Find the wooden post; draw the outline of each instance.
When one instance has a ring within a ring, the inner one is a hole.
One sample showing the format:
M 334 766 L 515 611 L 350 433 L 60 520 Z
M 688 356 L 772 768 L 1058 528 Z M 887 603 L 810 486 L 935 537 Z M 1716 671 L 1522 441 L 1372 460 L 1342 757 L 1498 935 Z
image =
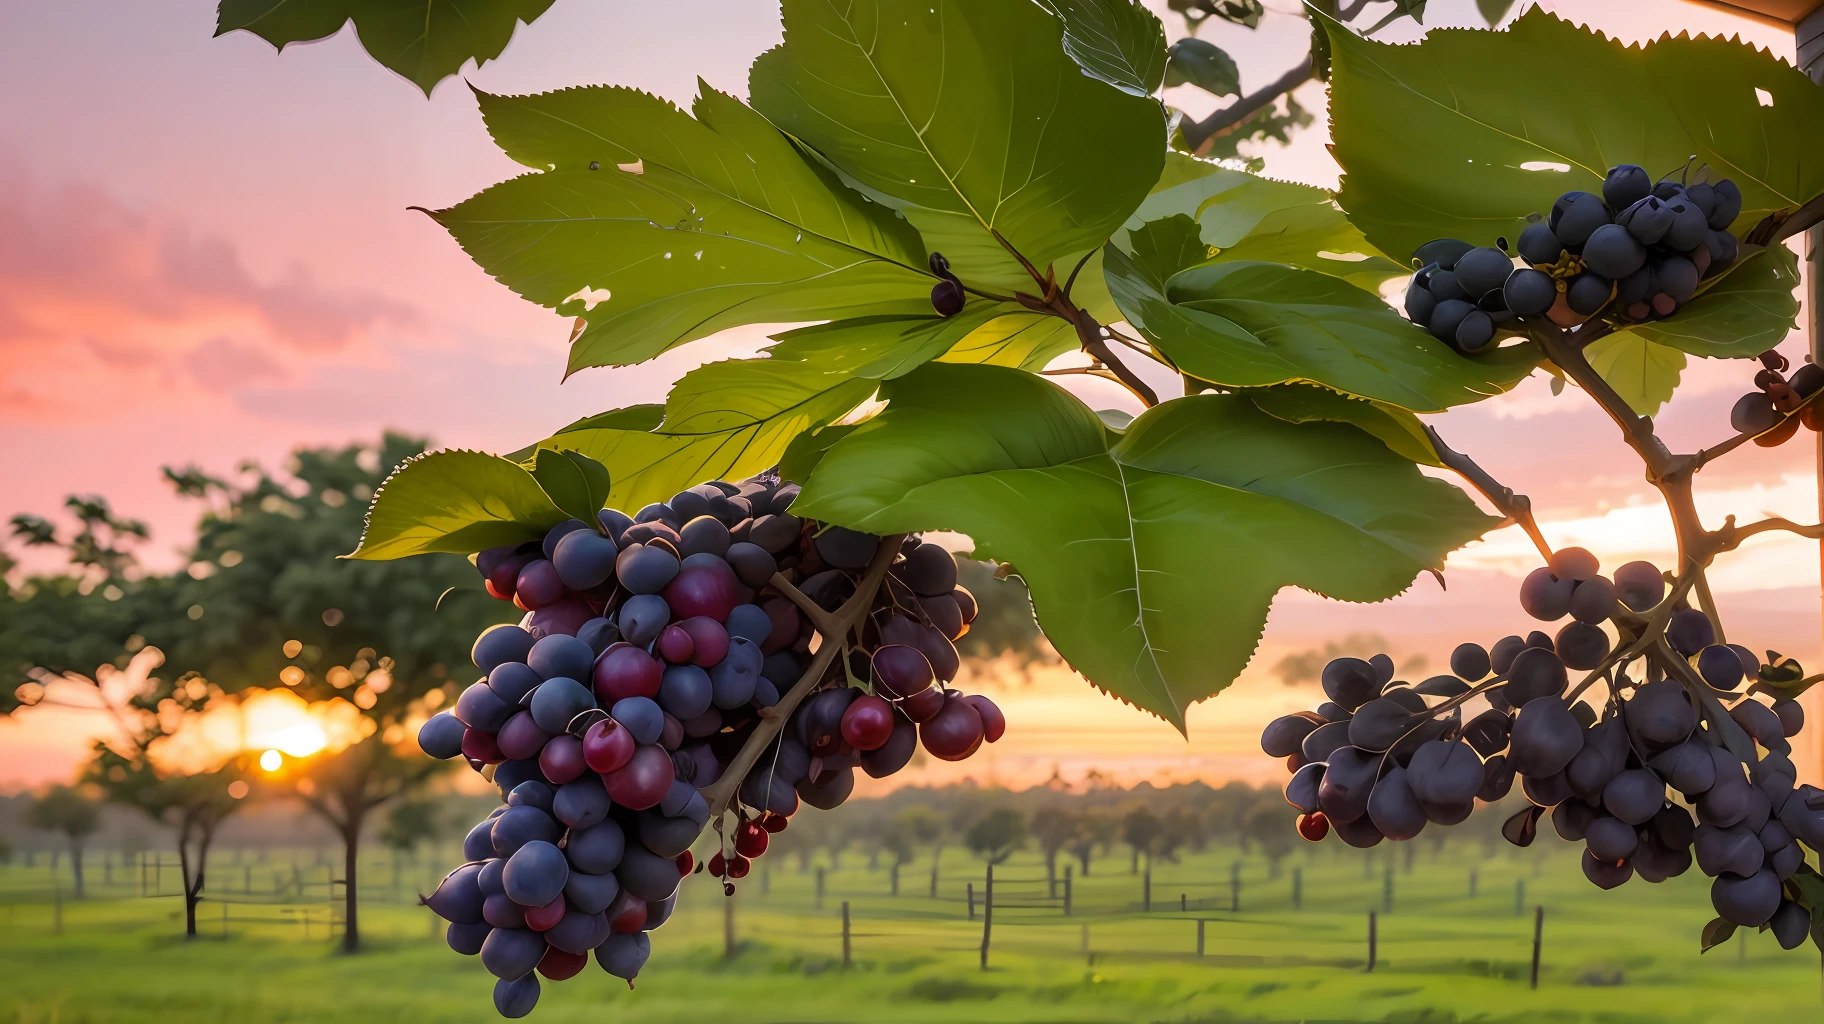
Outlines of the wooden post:
M 1188 911 L 1188 894 L 1181 892 L 1180 899 L 1180 909 L 1182 913 Z
M 842 925 L 842 967 L 847 970 L 851 965 L 851 929 L 850 902 L 845 900 L 841 905 Z M 984 941 L 984 960 L 986 954 Z
M 1294 910 L 1302 910 L 1302 867 L 1295 867 L 1293 872 L 1292 887 L 1292 905 Z
M 934 852 L 933 862 L 929 882 L 929 890 L 928 897 L 936 900 L 938 892 L 939 872 L 939 862 L 936 854 Z
M 1151 870 L 1150 865 L 1144 871 L 1143 880 L 1143 911 L 1150 913 L 1151 905 Z
M 825 888 L 825 869 L 821 866 L 817 868 L 815 878 L 815 906 L 817 910 L 822 908 Z
M 1531 989 L 1537 989 L 1538 985 L 1541 957 L 1544 910 L 1542 905 L 1535 908 L 1535 923 L 1532 956 L 1530 985 Z
M 1071 866 L 1067 865 L 1065 871 L 1064 882 L 1063 915 L 1067 917 L 1072 916 L 1073 874 Z
M 1525 879 L 1516 879 L 1514 903 L 1516 917 L 1524 913 L 1525 894 Z
M 1088 965 L 1093 966 L 1094 961 L 1090 946 L 1090 929 L 1088 924 L 1081 925 L 1081 951 Z
M 983 910 L 983 931 L 980 955 L 980 967 L 985 972 L 988 968 L 989 954 L 992 924 L 993 862 L 987 864 Z
M 1205 941 L 1206 921 L 1201 918 L 1197 920 L 1197 956 L 1200 958 L 1205 955 Z
M 229 935 L 229 904 L 224 900 L 221 901 L 222 915 L 222 934 L 225 939 Z
M 968 915 L 967 919 L 971 921 L 975 920 L 975 893 L 973 883 L 970 882 L 966 884 L 966 891 L 968 911 Z
M 1241 875 L 1241 861 L 1232 862 L 1230 883 L 1231 893 L 1231 913 L 1239 913 L 1240 909 Z
M 145 852 L 141 851 L 138 856 L 140 872 L 140 881 L 141 897 L 145 898 L 149 896 L 148 881 L 148 866 L 146 860 Z
M 1375 911 L 1370 910 L 1368 916 L 1368 952 L 1367 971 L 1372 973 L 1377 963 L 1377 916 Z
M 1383 882 L 1383 912 L 1391 913 L 1393 909 L 1394 897 L 1394 869 L 1391 856 L 1389 857 L 1385 866 Z
M 890 876 L 891 895 L 897 897 L 899 894 L 899 863 L 891 865 Z
M 55 935 L 63 935 L 63 921 L 61 888 L 60 881 L 54 878 L 54 908 L 53 931 Z
M 162 851 L 159 851 L 154 859 L 153 894 L 156 895 L 162 893 Z

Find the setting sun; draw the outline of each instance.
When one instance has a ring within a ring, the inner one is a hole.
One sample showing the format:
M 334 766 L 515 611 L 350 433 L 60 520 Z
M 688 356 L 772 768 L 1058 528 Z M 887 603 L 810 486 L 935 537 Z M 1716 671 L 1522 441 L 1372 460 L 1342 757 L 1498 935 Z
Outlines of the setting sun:
M 259 763 L 262 770 L 269 772 L 276 772 L 283 764 L 283 756 L 278 750 L 268 749 L 260 755 Z

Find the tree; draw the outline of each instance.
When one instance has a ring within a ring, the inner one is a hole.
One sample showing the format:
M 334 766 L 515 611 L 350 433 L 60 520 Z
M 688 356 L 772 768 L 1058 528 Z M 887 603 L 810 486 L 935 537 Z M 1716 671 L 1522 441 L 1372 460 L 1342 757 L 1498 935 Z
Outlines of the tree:
M 968 849 L 990 865 L 1001 864 L 1023 845 L 1027 838 L 1026 822 L 1023 816 L 1011 808 L 997 807 L 975 820 L 964 833 L 963 840 Z
M 389 848 L 402 855 L 413 856 L 421 844 L 439 837 L 445 832 L 438 802 L 427 800 L 409 800 L 394 805 L 387 817 L 387 824 L 380 837 Z
M 40 830 L 59 833 L 65 837 L 72 860 L 75 898 L 84 898 L 83 852 L 86 839 L 100 828 L 99 807 L 95 801 L 77 789 L 57 784 L 33 800 L 26 814 L 27 824 Z
M 1279 878 L 1283 859 L 1291 854 L 1299 841 L 1295 830 L 1290 826 L 1296 815 L 1283 801 L 1275 798 L 1270 789 L 1262 799 L 1257 800 L 1242 822 L 1241 833 L 1246 843 L 1268 859 L 1271 878 Z
M 1120 820 L 1121 839 L 1129 845 L 1131 853 L 1130 874 L 1138 874 L 1141 856 L 1146 855 L 1150 869 L 1152 853 L 1164 834 L 1164 824 L 1148 807 L 1140 806 L 1128 811 Z
M 942 822 L 927 806 L 914 805 L 902 809 L 893 815 L 887 827 L 885 847 L 895 855 L 895 866 L 902 866 L 914 858 L 917 849 L 923 845 L 936 843 L 942 835 Z
M 1077 835 L 1069 841 L 1069 848 L 1079 861 L 1082 874 L 1087 877 L 1091 871 L 1091 859 L 1097 847 L 1101 847 L 1105 852 L 1120 831 L 1120 820 L 1113 815 L 1094 810 L 1089 810 L 1082 813 L 1079 818 L 1080 827 Z
M 1045 859 L 1049 892 L 1055 882 L 1057 857 L 1061 851 L 1081 834 L 1082 828 L 1081 816 L 1070 810 L 1054 804 L 1040 807 L 1032 813 L 1029 831 L 1037 839 Z

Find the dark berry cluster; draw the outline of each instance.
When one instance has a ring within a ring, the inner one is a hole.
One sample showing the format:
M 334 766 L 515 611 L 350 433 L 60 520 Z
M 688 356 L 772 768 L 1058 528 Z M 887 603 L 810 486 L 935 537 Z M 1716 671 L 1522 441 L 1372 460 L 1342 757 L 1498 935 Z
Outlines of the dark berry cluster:
M 1520 235 L 1516 249 L 1524 266 L 1516 266 L 1504 238 L 1493 247 L 1478 247 L 1455 238 L 1432 241 L 1418 250 L 1404 305 L 1410 319 L 1462 353 L 1473 354 L 1492 347 L 1499 328 L 1514 321 L 1542 317 L 1565 329 L 1604 313 L 1617 320 L 1639 322 L 1668 317 L 1693 297 L 1700 281 L 1719 272 L 1738 257 L 1738 241 L 1728 230 L 1743 208 L 1741 190 L 1727 179 L 1713 182 L 1654 181 L 1642 167 L 1624 163 L 1609 170 L 1601 195 L 1573 190 L 1558 198 L 1548 215 L 1534 220 Z
M 473 660 L 484 676 L 420 729 L 420 747 L 437 759 L 461 757 L 495 783 L 506 801 L 468 834 L 462 864 L 425 901 L 448 922 L 448 945 L 480 960 L 496 976 L 495 1005 L 508 1018 L 529 1013 L 539 996 L 538 974 L 556 981 L 578 974 L 592 949 L 602 969 L 631 983 L 651 950 L 647 933 L 670 917 L 682 876 L 707 869 L 729 891 L 803 803 L 827 810 L 853 792 L 857 769 L 879 779 L 905 768 L 921 745 L 933 757 L 960 761 L 1004 733 L 1005 718 L 989 699 L 945 688 L 960 666 L 955 646 L 977 611 L 948 551 L 907 536 L 888 557 L 880 537 L 802 520 L 788 511 L 798 489 L 766 475 L 737 484 L 714 481 L 629 515 L 610 509 L 594 523 L 567 520 L 538 542 L 481 552 L 474 559 L 490 593 L 527 611 L 521 623 L 492 627 L 475 642 Z M 847 657 L 812 659 L 818 613 L 836 613 L 864 586 L 875 587 L 855 630 L 818 642 L 846 646 Z M 753 766 L 723 786 L 733 826 L 707 864 L 698 865 L 689 849 L 720 808 L 704 795 L 739 763 Z M 776 731 L 782 700 L 796 689 L 809 690 Z
M 1301 812 L 1298 831 L 1315 842 L 1331 832 L 1359 848 L 1417 836 L 1428 824 L 1447 826 L 1466 820 L 1476 803 L 1502 800 L 1518 778 L 1529 805 L 1505 822 L 1502 833 L 1515 845 L 1529 845 L 1547 811 L 1560 837 L 1584 843 L 1583 871 L 1596 886 L 1613 889 L 1636 875 L 1652 883 L 1682 874 L 1694 861 L 1712 878 L 1712 901 L 1721 918 L 1740 926 L 1769 925 L 1784 947 L 1793 948 L 1809 935 L 1810 917 L 1789 880 L 1805 861 L 1804 845 L 1824 850 L 1824 790 L 1796 785 L 1788 740 L 1803 727 L 1803 711 L 1793 699 L 1760 700 L 1742 692 L 1744 681 L 1801 676 L 1797 665 L 1770 654 L 1772 675 L 1748 649 L 1717 643 L 1713 622 L 1648 562 L 1630 562 L 1606 578 L 1588 550 L 1567 547 L 1523 582 L 1519 601 L 1530 616 L 1548 622 L 1572 619 L 1557 632 L 1506 637 L 1489 647 L 1464 643 L 1450 656 L 1451 673 L 1411 684 L 1397 679 L 1389 658 L 1333 660 L 1322 673 L 1327 702 L 1314 711 L 1282 717 L 1267 725 L 1261 745 L 1293 772 L 1285 798 Z M 1489 708 L 1463 721 L 1463 706 L 1479 696 Z M 1591 671 L 1573 690 L 1570 669 Z

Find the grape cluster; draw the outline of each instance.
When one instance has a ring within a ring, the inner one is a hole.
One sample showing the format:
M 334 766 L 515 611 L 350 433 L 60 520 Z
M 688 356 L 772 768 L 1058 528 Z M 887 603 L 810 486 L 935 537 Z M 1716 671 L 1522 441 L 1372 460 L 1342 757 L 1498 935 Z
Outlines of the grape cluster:
M 1732 428 L 1742 433 L 1755 434 L 1754 442 L 1761 447 L 1772 447 L 1783 443 L 1795 435 L 1800 425 L 1815 431 L 1824 431 L 1824 407 L 1816 403 L 1801 404 L 1824 385 L 1824 369 L 1809 361 L 1803 364 L 1787 378 L 1784 374 L 1791 367 L 1788 359 L 1775 350 L 1769 350 L 1758 357 L 1762 365 L 1755 378 L 1756 391 L 1745 394 L 1732 407 L 1730 419 Z M 1799 416 L 1790 416 L 1796 410 Z
M 1415 252 L 1416 270 L 1406 291 L 1405 308 L 1410 319 L 1463 354 L 1479 353 L 1493 346 L 1499 328 L 1514 321 L 1543 316 L 1561 328 L 1571 328 L 1608 309 L 1615 319 L 1638 322 L 1667 317 L 1692 298 L 1700 281 L 1719 272 L 1738 257 L 1738 242 L 1728 229 L 1743 209 L 1740 189 L 1729 179 L 1712 182 L 1655 181 L 1639 165 L 1623 164 L 1609 170 L 1600 195 L 1575 190 L 1558 197 L 1548 216 L 1536 218 L 1520 235 L 1516 247 L 1523 266 L 1516 266 L 1505 238 L 1488 248 L 1451 238 L 1431 241 Z
M 1809 934 L 1810 915 L 1785 885 L 1812 849 L 1824 849 L 1824 790 L 1796 784 L 1788 740 L 1803 726 L 1802 708 L 1790 698 L 1764 703 L 1741 691 L 1745 681 L 1800 678 L 1802 670 L 1788 659 L 1766 668 L 1747 648 L 1717 643 L 1713 624 L 1703 611 L 1689 607 L 1650 562 L 1629 562 L 1605 578 L 1588 550 L 1566 547 L 1524 580 L 1519 595 L 1524 612 L 1547 623 L 1571 619 L 1553 635 L 1506 636 L 1488 648 L 1465 642 L 1450 657 L 1451 672 L 1413 685 L 1397 680 L 1391 658 L 1338 658 L 1321 675 L 1328 703 L 1269 723 L 1261 738 L 1265 753 L 1288 761 L 1287 801 L 1301 812 L 1296 828 L 1307 840 L 1320 841 L 1331 831 L 1358 848 L 1413 838 L 1429 824 L 1454 825 L 1468 818 L 1476 801 L 1496 802 L 1509 794 L 1517 778 L 1529 805 L 1504 822 L 1503 835 L 1516 846 L 1530 845 L 1546 812 L 1561 838 L 1586 844 L 1581 867 L 1592 883 L 1609 890 L 1637 875 L 1652 883 L 1684 873 L 1694 860 L 1713 879 L 1712 902 L 1722 919 L 1742 927 L 1768 925 L 1787 949 Z M 1478 696 L 1489 708 L 1463 722 L 1463 705 Z M 1635 659 L 1645 662 L 1644 679 L 1633 683 L 1626 672 Z M 1587 685 L 1605 684 L 1591 703 L 1577 700 Z M 1572 670 L 1592 670 L 1585 683 L 1570 691 Z M 1611 625 L 1627 647 L 1619 651 L 1602 625 Z
M 560 981 L 581 972 L 592 950 L 602 969 L 631 983 L 651 951 L 648 933 L 671 916 L 681 878 L 697 870 L 715 875 L 728 893 L 803 803 L 828 810 L 852 794 L 857 769 L 879 779 L 905 768 L 921 745 L 933 757 L 960 761 L 1003 734 L 1006 721 L 991 700 L 945 688 L 960 666 L 955 646 L 977 611 L 948 551 L 910 536 L 902 541 L 852 637 L 821 637 L 821 643 L 844 645 L 820 677 L 810 680 L 815 613 L 793 598 L 833 613 L 863 586 L 884 542 L 880 537 L 802 520 L 787 511 L 798 489 L 765 475 L 735 485 L 719 481 L 692 488 L 631 517 L 610 508 L 594 524 L 572 519 L 550 530 L 541 541 L 480 552 L 474 560 L 489 593 L 526 611 L 521 623 L 491 627 L 474 643 L 473 662 L 485 675 L 419 731 L 420 748 L 439 760 L 460 757 L 498 786 L 505 802 L 467 834 L 464 859 L 423 902 L 448 922 L 447 943 L 496 975 L 495 1006 L 507 1018 L 528 1014 L 540 995 L 537 975 Z M 699 865 L 690 849 L 715 812 L 706 797 L 762 729 L 779 723 L 781 698 L 801 684 L 811 687 L 733 790 L 723 848 Z

